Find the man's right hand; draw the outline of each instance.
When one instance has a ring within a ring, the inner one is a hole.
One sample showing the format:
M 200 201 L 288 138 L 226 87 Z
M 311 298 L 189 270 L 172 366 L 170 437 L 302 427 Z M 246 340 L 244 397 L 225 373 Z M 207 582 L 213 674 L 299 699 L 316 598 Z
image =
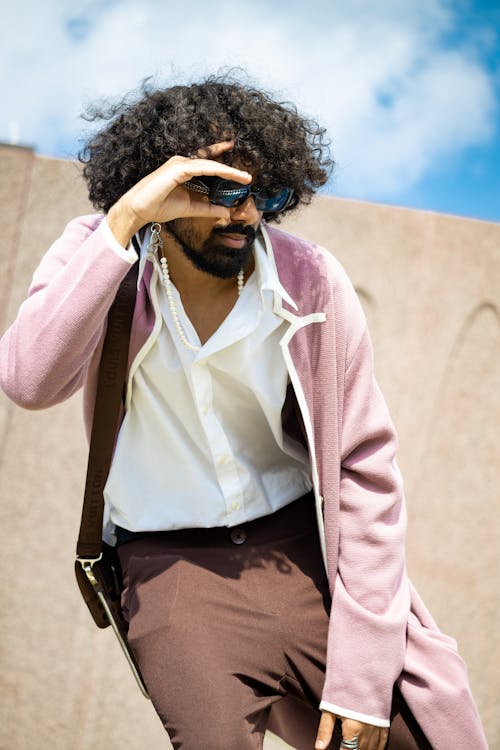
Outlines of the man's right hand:
M 174 156 L 153 172 L 142 179 L 122 196 L 111 208 L 107 215 L 107 222 L 116 239 L 123 247 L 127 247 L 132 236 L 145 225 L 155 221 L 161 223 L 179 218 L 196 217 L 229 218 L 229 209 L 211 204 L 206 197 L 183 188 L 183 184 L 196 176 L 213 175 L 245 184 L 251 182 L 252 177 L 249 173 L 216 161 L 222 154 L 233 149 L 234 141 L 223 141 L 198 150 L 196 157 Z

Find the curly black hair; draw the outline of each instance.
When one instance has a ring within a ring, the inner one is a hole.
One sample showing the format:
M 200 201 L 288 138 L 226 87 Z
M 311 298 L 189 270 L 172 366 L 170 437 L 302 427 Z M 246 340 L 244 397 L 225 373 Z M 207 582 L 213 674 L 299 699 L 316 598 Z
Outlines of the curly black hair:
M 199 83 L 152 90 L 146 80 L 142 85 L 139 99 L 133 100 L 126 98 L 116 104 L 103 107 L 94 106 L 86 115 L 87 120 L 106 120 L 108 125 L 90 138 L 79 155 L 92 204 L 106 213 L 123 194 L 141 179 L 174 155 L 192 156 L 201 147 L 227 139 L 235 140 L 234 148 L 223 157 L 224 161 L 241 166 L 254 174 L 254 183 L 264 188 L 274 188 L 285 185 L 294 189 L 294 198 L 286 212 L 301 204 L 307 204 L 315 191 L 327 181 L 334 165 L 325 131 L 313 120 L 302 117 L 292 103 L 274 101 L 271 95 L 252 86 L 243 84 L 229 74 L 208 77 Z M 279 219 L 279 215 L 267 214 L 266 220 Z

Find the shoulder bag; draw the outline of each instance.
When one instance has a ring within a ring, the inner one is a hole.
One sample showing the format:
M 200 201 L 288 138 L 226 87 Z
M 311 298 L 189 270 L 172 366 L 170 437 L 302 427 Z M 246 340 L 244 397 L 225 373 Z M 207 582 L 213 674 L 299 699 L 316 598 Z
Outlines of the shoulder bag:
M 127 640 L 128 624 L 122 615 L 121 604 L 122 580 L 117 550 L 102 541 L 104 502 L 103 492 L 110 468 L 124 393 L 131 324 L 136 295 L 137 273 L 138 263 L 134 263 L 121 285 L 108 314 L 107 328 L 101 358 L 90 444 L 87 472 L 75 568 L 76 577 L 82 595 L 97 626 L 101 628 L 111 627 L 117 638 L 141 691 L 145 697 L 149 698 L 136 660 Z

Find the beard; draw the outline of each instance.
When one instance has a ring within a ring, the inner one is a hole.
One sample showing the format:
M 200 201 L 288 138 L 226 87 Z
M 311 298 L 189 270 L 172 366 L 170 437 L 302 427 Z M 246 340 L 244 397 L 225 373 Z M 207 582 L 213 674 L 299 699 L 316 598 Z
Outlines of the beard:
M 247 266 L 252 255 L 256 234 L 256 230 L 250 225 L 244 226 L 236 223 L 223 227 L 215 227 L 197 250 L 195 247 L 196 237 L 189 227 L 180 225 L 178 220 L 172 220 L 164 225 L 167 232 L 171 234 L 179 244 L 184 254 L 197 269 L 216 277 L 226 279 L 237 277 L 238 273 Z M 240 248 L 231 248 L 226 246 L 217 238 L 222 234 L 241 235 L 247 240 Z

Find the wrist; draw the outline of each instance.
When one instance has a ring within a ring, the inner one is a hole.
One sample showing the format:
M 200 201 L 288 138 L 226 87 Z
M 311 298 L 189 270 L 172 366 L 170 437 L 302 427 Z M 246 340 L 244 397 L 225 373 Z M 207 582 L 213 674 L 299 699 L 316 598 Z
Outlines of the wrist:
M 107 223 L 116 240 L 122 247 L 127 248 L 134 234 L 141 229 L 143 225 L 133 211 L 119 199 L 109 210 L 106 216 Z

